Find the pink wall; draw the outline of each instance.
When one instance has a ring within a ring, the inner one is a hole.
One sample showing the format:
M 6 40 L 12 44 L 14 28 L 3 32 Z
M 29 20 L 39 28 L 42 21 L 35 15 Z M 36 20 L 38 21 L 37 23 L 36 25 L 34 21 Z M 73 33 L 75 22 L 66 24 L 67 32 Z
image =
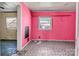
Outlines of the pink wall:
M 31 30 L 30 31 L 31 27 L 31 15 L 30 11 L 24 3 L 21 3 L 21 7 L 22 17 L 22 46 L 23 48 L 28 41 L 27 42 L 27 37 L 26 39 L 24 38 L 25 26 L 29 26 L 29 33 Z M 29 38 L 30 38 L 30 37 L 29 36 Z
M 34 40 L 75 40 L 75 23 L 76 19 L 75 16 L 75 12 L 32 12 L 32 22 L 31 20 L 32 26 L 32 39 Z M 52 18 L 52 30 L 39 30 L 38 27 L 38 17 L 41 16 L 51 16 Z M 39 38 L 40 35 L 40 39 Z

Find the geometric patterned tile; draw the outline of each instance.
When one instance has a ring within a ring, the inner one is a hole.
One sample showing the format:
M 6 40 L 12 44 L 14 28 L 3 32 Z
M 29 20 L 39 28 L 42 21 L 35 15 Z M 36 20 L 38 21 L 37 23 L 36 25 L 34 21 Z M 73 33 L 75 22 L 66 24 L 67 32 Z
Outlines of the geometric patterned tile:
M 75 56 L 75 42 L 67 42 L 53 41 L 31 41 L 23 50 L 17 53 L 17 55 L 22 56 Z

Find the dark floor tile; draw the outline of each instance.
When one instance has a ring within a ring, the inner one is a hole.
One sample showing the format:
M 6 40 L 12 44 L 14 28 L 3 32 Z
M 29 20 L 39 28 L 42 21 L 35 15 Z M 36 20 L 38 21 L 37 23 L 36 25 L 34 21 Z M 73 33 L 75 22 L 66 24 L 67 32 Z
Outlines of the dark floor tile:
M 17 43 L 17 41 L 15 40 L 1 40 L 1 45 L 0 43 L 1 47 L 1 55 L 4 56 L 11 56 L 11 55 L 16 53 Z
M 1 55 L 1 39 L 0 41 L 0 57 Z

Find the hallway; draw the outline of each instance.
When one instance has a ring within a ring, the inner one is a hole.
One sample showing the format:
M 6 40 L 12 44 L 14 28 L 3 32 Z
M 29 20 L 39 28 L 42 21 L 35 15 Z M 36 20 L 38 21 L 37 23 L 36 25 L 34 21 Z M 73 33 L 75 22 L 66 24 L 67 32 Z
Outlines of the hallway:
M 22 51 L 17 53 L 17 55 L 22 56 L 75 56 L 75 43 L 73 42 L 68 42 L 54 41 L 41 41 L 37 42 L 35 41 L 31 41 Z

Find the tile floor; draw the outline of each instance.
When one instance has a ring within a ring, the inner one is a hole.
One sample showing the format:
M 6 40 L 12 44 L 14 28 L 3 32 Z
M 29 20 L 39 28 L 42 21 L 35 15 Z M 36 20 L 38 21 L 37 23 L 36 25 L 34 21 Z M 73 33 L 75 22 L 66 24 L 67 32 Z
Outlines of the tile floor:
M 18 52 L 17 51 L 17 55 L 22 56 L 75 56 L 75 43 L 73 42 L 67 42 L 53 41 L 31 41 L 22 51 Z

